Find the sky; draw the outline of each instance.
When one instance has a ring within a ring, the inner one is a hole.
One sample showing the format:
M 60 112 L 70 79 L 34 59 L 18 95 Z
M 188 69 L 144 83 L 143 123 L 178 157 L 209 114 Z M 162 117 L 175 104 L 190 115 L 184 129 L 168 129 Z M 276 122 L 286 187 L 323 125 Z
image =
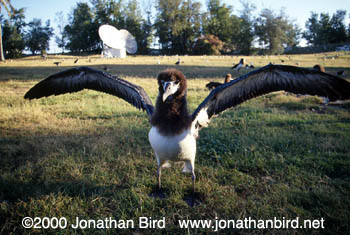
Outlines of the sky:
M 350 4 L 350 0 L 275 0 L 251 0 L 250 2 L 255 4 L 256 7 L 255 16 L 264 8 L 268 8 L 274 10 L 277 14 L 281 8 L 284 8 L 285 13 L 302 29 L 304 29 L 305 23 L 310 16 L 311 12 L 320 13 L 328 13 L 332 15 L 338 10 L 347 10 L 347 23 L 349 23 Z M 56 13 L 62 11 L 67 21 L 68 18 L 68 14 L 72 12 L 78 2 L 89 2 L 89 0 L 12 0 L 11 3 L 16 8 L 25 8 L 25 21 L 28 22 L 35 18 L 40 18 L 44 24 L 47 20 L 51 20 L 51 26 L 56 27 L 55 17 Z M 233 14 L 240 15 L 241 5 L 240 0 L 222 0 L 222 2 L 233 7 Z M 61 49 L 57 48 L 53 39 L 50 44 L 50 52 L 61 52 Z M 199 0 L 203 6 L 203 10 L 205 10 L 207 0 Z M 139 1 L 141 5 L 145 4 L 150 1 L 148 0 Z M 151 0 L 154 7 L 154 0 Z

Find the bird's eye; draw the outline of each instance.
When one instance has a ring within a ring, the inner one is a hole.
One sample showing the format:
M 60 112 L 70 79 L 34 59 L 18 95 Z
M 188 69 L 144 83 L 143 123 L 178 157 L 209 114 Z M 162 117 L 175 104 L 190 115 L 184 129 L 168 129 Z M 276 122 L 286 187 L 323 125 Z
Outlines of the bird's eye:
M 181 81 L 177 80 L 175 82 L 176 85 L 180 83 L 179 82 Z

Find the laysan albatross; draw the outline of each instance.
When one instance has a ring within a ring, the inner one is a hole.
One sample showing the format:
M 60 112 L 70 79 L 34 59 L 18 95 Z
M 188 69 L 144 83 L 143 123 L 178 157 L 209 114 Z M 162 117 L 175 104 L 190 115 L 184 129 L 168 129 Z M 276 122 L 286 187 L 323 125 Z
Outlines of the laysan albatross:
M 90 89 L 107 93 L 123 99 L 137 108 L 147 112 L 151 126 L 148 137 L 155 154 L 158 166 L 157 171 L 158 188 L 161 189 L 161 172 L 162 168 L 169 166 L 171 161 L 180 161 L 184 162 L 183 172 L 190 172 L 192 176 L 192 190 L 195 191 L 195 174 L 194 167 L 196 152 L 196 140 L 199 130 L 203 127 L 207 127 L 211 118 L 216 115 L 249 99 L 272 92 L 282 90 L 298 94 L 307 94 L 328 97 L 330 101 L 350 99 L 350 83 L 336 76 L 311 69 L 291 66 L 270 64 L 239 77 L 214 89 L 195 110 L 191 115 L 188 111 L 186 98 L 187 88 L 186 78 L 181 71 L 172 68 L 162 71 L 157 78 L 159 92 L 155 108 L 143 88 L 113 75 L 87 67 L 79 67 L 66 70 L 52 75 L 38 83 L 25 94 L 25 99 L 32 99 L 75 92 L 85 89 Z

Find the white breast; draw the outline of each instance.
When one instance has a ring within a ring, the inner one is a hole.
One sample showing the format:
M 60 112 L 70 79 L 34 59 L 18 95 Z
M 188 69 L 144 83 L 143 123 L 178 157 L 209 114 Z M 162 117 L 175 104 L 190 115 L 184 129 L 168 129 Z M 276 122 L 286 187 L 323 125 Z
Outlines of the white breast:
M 172 136 L 166 136 L 162 135 L 156 127 L 152 127 L 149 133 L 149 141 L 152 147 L 155 152 L 159 167 L 168 163 L 168 161 L 182 161 L 194 163 L 195 156 L 196 152 L 196 141 L 195 136 L 191 134 L 191 130 L 186 130 L 180 134 Z

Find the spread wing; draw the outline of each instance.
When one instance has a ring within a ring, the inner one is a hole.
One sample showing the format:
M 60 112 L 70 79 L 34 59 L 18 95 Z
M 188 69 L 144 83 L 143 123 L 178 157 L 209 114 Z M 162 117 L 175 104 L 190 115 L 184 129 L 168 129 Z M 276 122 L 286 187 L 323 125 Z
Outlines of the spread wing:
M 197 108 L 192 115 L 193 125 L 197 132 L 200 127 L 206 127 L 212 116 L 237 105 L 249 99 L 272 92 L 283 90 L 298 94 L 306 94 L 327 97 L 332 101 L 350 99 L 350 83 L 343 79 L 326 73 L 305 68 L 282 65 L 274 65 L 270 64 L 261 68 L 248 73 L 228 83 L 222 85 L 213 90 Z
M 104 72 L 87 67 L 77 67 L 60 72 L 52 75 L 43 80 L 30 89 L 25 95 L 24 98 L 28 99 L 32 99 L 75 92 L 85 89 L 90 89 L 110 94 L 123 99 L 137 108 L 146 111 L 149 117 L 153 114 L 154 108 L 150 99 L 142 87 L 135 85 L 116 76 L 111 75 Z

